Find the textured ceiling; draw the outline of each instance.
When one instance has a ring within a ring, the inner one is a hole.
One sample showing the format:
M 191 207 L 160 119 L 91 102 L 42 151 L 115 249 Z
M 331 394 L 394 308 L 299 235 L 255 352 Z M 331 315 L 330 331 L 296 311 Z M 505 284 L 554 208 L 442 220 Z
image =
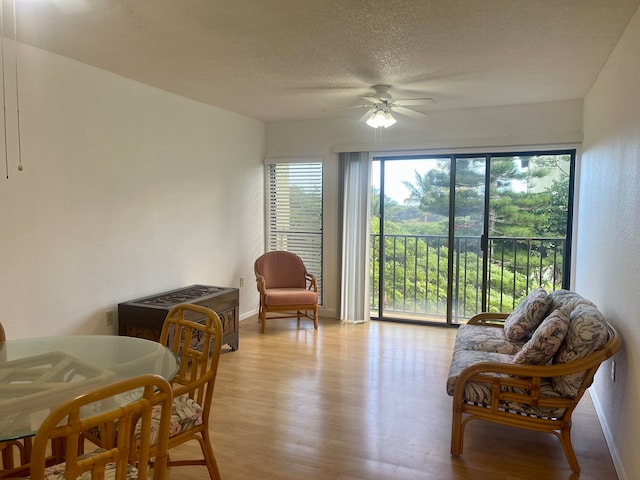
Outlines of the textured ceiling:
M 337 107 L 359 104 L 358 95 L 370 95 L 374 84 L 390 84 L 394 99 L 430 96 L 437 102 L 420 108 L 433 111 L 578 99 L 584 97 L 637 7 L 639 0 L 204 0 L 16 0 L 18 40 L 155 87 L 265 121 L 289 120 L 352 115 L 353 110 L 327 112 Z M 4 0 L 5 36 L 12 5 Z

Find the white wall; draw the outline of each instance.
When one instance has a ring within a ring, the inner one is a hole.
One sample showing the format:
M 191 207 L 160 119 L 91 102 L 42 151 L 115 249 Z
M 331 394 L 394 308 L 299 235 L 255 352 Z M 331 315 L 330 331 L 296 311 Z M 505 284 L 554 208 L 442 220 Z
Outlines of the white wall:
M 431 113 L 422 122 L 398 116 L 398 123 L 380 133 L 358 121 L 358 115 L 339 119 L 267 123 L 266 156 L 276 157 L 301 156 L 316 156 L 323 159 L 324 187 L 324 230 L 323 315 L 335 316 L 339 305 L 339 280 L 338 257 L 339 246 L 338 229 L 338 168 L 336 151 L 428 151 L 434 153 L 459 152 L 467 151 L 480 152 L 504 150 L 530 150 L 534 148 L 576 148 L 582 140 L 582 101 L 568 101 L 563 102 L 436 113 Z
M 611 382 L 609 362 L 599 370 L 592 391 L 621 479 L 640 479 L 640 458 L 637 453 L 639 439 L 640 413 L 637 408 L 640 401 L 640 245 L 640 141 L 640 11 L 637 11 L 621 39 L 585 100 L 581 190 L 578 221 L 576 289 L 597 303 L 607 319 L 617 328 L 623 339 L 623 348 L 614 358 L 617 369 L 617 380 Z
M 238 287 L 240 275 L 247 280 L 241 291 L 241 315 L 255 311 L 258 302 L 253 279 L 253 261 L 263 250 L 263 166 L 265 125 L 261 122 L 170 94 L 41 50 L 19 44 L 20 105 L 23 172 L 17 172 L 14 90 L 10 80 L 15 71 L 12 62 L 6 66 L 9 161 L 9 180 L 5 179 L 3 158 L 0 182 L 0 291 L 1 319 L 10 337 L 80 333 L 115 333 L 115 327 L 106 327 L 105 310 L 115 309 L 118 302 L 195 283 Z

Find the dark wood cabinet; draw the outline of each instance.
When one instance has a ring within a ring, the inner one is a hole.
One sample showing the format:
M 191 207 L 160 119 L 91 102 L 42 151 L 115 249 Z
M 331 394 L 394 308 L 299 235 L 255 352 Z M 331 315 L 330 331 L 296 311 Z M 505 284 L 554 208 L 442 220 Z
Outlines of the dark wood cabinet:
M 223 344 L 228 344 L 232 350 L 237 350 L 239 339 L 239 290 L 235 288 L 220 287 L 203 285 L 193 285 L 186 287 L 132 300 L 118 304 L 118 333 L 122 336 L 140 337 L 158 341 L 167 314 L 172 307 L 181 303 L 191 303 L 209 308 L 217 313 L 221 320 L 223 327 Z

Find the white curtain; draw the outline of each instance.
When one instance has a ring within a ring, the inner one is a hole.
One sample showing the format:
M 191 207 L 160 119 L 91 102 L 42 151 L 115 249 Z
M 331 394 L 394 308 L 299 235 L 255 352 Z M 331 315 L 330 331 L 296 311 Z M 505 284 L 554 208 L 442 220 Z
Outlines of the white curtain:
M 371 157 L 369 152 L 350 152 L 339 154 L 341 186 L 342 235 L 341 262 L 341 292 L 340 319 L 346 322 L 359 323 L 368 321 L 370 317 L 369 300 L 369 218 Z

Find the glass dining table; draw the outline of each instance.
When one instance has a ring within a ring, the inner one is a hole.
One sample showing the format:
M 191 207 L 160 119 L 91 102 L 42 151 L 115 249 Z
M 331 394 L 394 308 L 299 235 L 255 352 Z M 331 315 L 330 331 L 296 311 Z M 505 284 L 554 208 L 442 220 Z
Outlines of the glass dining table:
M 22 438 L 35 434 L 39 426 L 50 411 L 62 402 L 98 387 L 121 380 L 144 374 L 157 374 L 168 380 L 173 378 L 178 368 L 178 362 L 173 352 L 156 342 L 135 337 L 100 335 L 80 335 L 16 339 L 0 342 L 0 441 Z M 123 404 L 132 400 L 130 395 L 117 400 Z

